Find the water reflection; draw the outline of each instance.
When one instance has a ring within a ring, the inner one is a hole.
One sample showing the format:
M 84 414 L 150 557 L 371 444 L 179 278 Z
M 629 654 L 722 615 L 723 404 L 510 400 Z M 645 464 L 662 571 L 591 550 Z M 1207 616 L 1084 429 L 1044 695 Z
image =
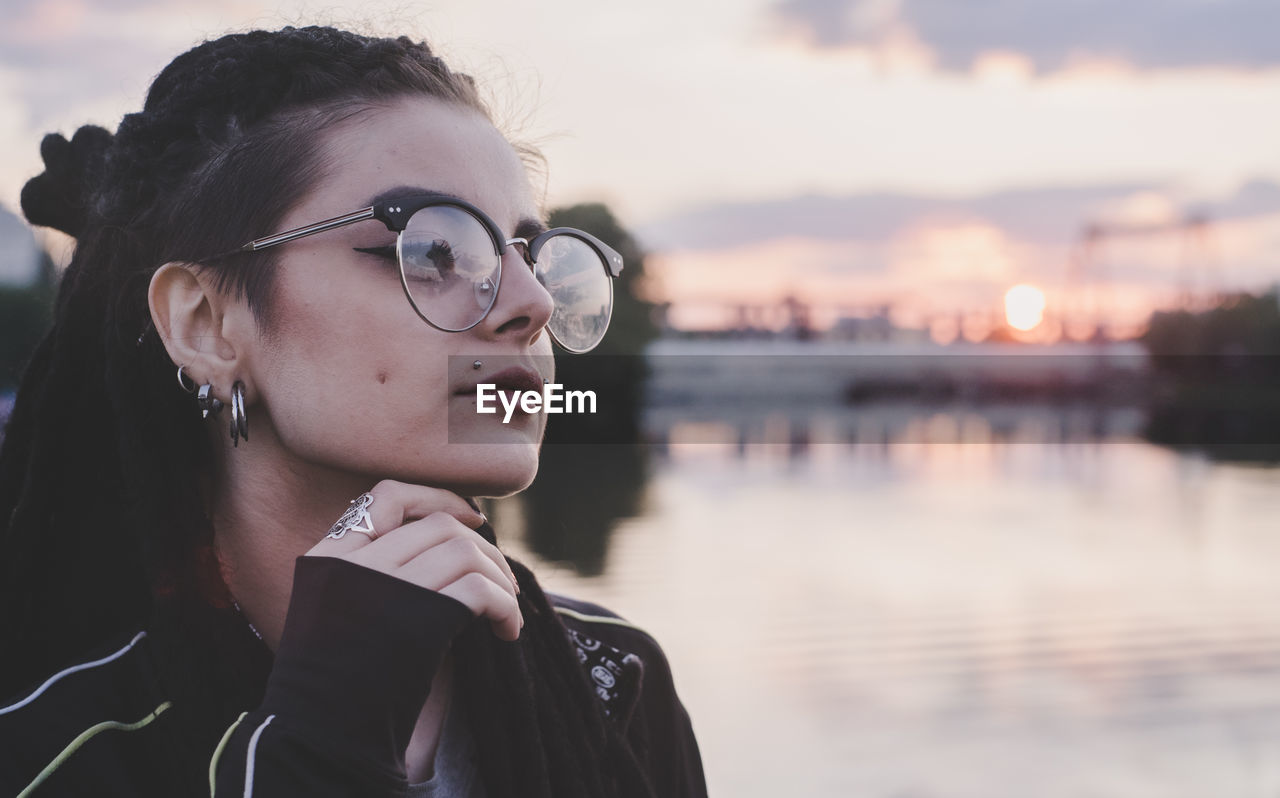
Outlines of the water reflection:
M 712 794 L 736 796 L 1064 796 L 1276 796 L 1280 790 L 1280 671 L 1280 472 L 1275 447 L 1248 442 L 1280 440 L 1280 428 L 1218 408 L 1188 421 L 1186 401 L 1166 415 L 1157 401 L 1120 401 L 1104 392 L 967 401 L 962 390 L 944 402 L 867 397 L 846 405 L 841 372 L 788 360 L 785 378 L 762 361 L 740 361 L 717 380 L 705 368 L 726 366 L 714 351 L 704 361 L 668 360 L 668 379 L 686 380 L 622 419 L 628 438 L 646 445 L 548 444 L 535 487 L 500 509 L 504 548 L 531 563 L 548 589 L 602 603 L 649 630 L 662 642 L 700 739 Z M 919 367 L 922 360 L 840 360 L 865 371 Z M 999 360 L 1007 369 L 1086 362 Z M 573 441 L 615 434 L 588 429 Z
M 755 444 L 785 445 L 802 457 L 814 446 L 830 444 L 868 445 L 882 449 L 891 444 L 1010 443 L 1015 442 L 1045 444 L 1076 443 L 1139 437 L 1147 418 L 1141 408 L 1078 403 L 1024 403 L 931 405 L 919 403 L 868 404 L 855 407 L 798 408 L 767 411 L 718 407 L 652 407 L 645 410 L 644 427 L 646 437 L 660 454 L 669 447 L 700 443 L 731 444 L 740 452 Z
M 1145 408 L 1082 402 L 935 405 L 907 402 L 844 407 L 769 409 L 699 406 L 645 408 L 629 438 L 646 440 L 646 444 L 547 442 L 542 451 L 540 473 L 532 487 L 516 499 L 531 548 L 545 560 L 563 563 L 583 575 L 599 574 L 608 556 L 609 538 L 617 523 L 640 513 L 651 469 L 650 458 L 670 458 L 674 454 L 715 457 L 783 459 L 799 467 L 813 458 L 837 456 L 840 449 L 856 450 L 852 457 L 891 464 L 923 446 L 939 458 L 942 447 L 963 445 L 1098 446 L 1154 440 L 1175 450 L 1201 454 L 1223 461 L 1270 463 L 1280 461 L 1280 447 L 1266 443 L 1204 444 L 1201 437 L 1181 435 L 1177 422 Z M 969 456 L 983 457 L 977 448 Z
M 1143 434 L 1146 439 L 1179 450 L 1200 452 L 1216 460 L 1280 464 L 1280 420 L 1274 404 L 1260 406 L 1255 403 L 1248 407 L 1196 406 L 1185 403 L 1154 403 L 1147 411 Z
M 620 444 L 562 444 L 545 446 L 542 451 L 539 473 L 533 485 L 517 498 L 526 545 L 542 559 L 567 564 L 582 576 L 595 576 L 603 571 L 610 537 L 617 520 L 638 515 L 648 478 L 648 452 L 644 446 Z
M 821 444 L 851 420 L 836 412 L 802 425 L 787 418 L 746 429 L 708 417 L 706 429 L 673 431 L 654 453 L 647 488 L 632 517 L 613 520 L 606 568 L 589 577 L 536 557 L 529 539 L 511 538 L 508 551 L 531 558 L 548 588 L 603 603 L 652 631 L 664 645 L 701 742 L 713 795 L 886 796 L 1271 796 L 1280 792 L 1280 565 L 1280 470 L 1220 463 L 1141 442 L 1142 417 L 1085 414 L 1067 422 L 1027 407 L 942 413 L 902 407 L 860 422 L 858 443 Z M 1066 443 L 1027 442 L 1052 433 Z

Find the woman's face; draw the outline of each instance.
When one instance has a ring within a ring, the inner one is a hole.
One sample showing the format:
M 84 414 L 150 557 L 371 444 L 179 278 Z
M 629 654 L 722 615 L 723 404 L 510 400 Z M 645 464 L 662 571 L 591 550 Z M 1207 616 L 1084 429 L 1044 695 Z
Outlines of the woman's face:
M 405 297 L 395 259 L 355 250 L 395 245 L 396 234 L 371 219 L 280 245 L 277 282 L 269 322 L 248 359 L 254 386 L 249 401 L 251 427 L 264 412 L 287 464 L 303 474 L 312 466 L 447 488 L 466 495 L 503 495 L 526 487 L 534 478 L 545 415 L 517 413 L 504 425 L 503 414 L 476 414 L 474 383 L 513 365 L 522 365 L 551 381 L 551 342 L 546 329 L 553 303 L 514 248 L 505 248 L 499 295 L 487 318 L 466 332 L 442 332 L 421 321 Z M 373 197 L 401 187 L 405 195 L 441 191 L 469 201 L 492 218 L 507 237 L 530 237 L 542 224 L 524 166 L 510 144 L 479 113 L 428 98 L 408 98 L 340 124 L 325 135 L 326 178 L 281 221 L 281 231 L 370 206 Z

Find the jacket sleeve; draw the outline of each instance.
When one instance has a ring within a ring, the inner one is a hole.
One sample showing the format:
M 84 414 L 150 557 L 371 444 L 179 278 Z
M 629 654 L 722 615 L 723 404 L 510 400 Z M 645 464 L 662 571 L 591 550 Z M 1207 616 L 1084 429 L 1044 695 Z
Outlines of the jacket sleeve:
M 405 752 L 434 675 L 453 639 L 474 616 L 465 604 L 442 594 L 361 565 L 334 557 L 302 556 L 296 559 L 292 594 L 284 628 L 260 707 L 244 714 L 226 731 L 210 763 L 210 793 L 216 798 L 253 795 L 262 798 L 289 796 L 401 796 L 407 788 Z

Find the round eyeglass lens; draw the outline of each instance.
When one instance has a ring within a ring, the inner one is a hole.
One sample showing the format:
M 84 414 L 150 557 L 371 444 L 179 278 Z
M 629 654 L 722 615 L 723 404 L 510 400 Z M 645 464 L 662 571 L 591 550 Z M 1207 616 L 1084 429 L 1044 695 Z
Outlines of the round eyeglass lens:
M 610 321 L 612 306 L 612 282 L 602 258 L 590 244 L 572 234 L 559 234 L 543 242 L 536 258 L 536 273 L 539 281 L 553 298 L 554 308 L 548 327 L 558 343 L 569 351 L 579 352 L 591 349 L 602 339 Z
M 453 331 L 467 329 L 483 318 L 496 299 L 502 260 L 495 251 L 495 243 L 482 223 L 470 213 L 455 206 L 439 205 L 423 208 L 412 215 L 398 241 L 398 251 L 405 290 L 420 314 L 436 326 Z

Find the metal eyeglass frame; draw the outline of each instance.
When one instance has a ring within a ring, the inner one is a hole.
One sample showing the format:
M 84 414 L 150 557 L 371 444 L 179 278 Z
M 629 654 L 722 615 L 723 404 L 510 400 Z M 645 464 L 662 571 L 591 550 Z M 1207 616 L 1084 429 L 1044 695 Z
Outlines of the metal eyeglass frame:
M 503 250 L 508 246 L 519 245 L 517 250 L 537 277 L 537 254 L 548 239 L 560 235 L 568 235 L 584 242 L 596 252 L 609 279 L 611 317 L 613 301 L 613 280 L 619 276 L 623 268 L 623 259 L 619 253 L 591 234 L 575 228 L 563 227 L 549 229 L 528 240 L 518 237 L 506 239 L 497 224 L 475 205 L 450 195 L 428 193 L 413 195 L 386 201 L 346 214 L 251 241 L 224 255 L 246 252 L 255 252 L 290 241 L 369 219 L 375 219 L 384 223 L 388 230 L 397 233 L 396 259 L 404 292 L 416 314 L 433 328 L 446 332 L 462 332 L 474 328 L 486 318 L 496 304 L 501 287 Z M 400 252 L 402 235 L 412 215 L 423 208 L 443 205 L 460 208 L 478 220 L 489 235 L 499 262 L 494 293 L 489 305 L 475 322 L 465 327 L 454 329 L 440 326 L 425 316 L 413 298 L 408 285 Z M 576 349 L 565 346 L 548 326 L 548 332 L 557 345 L 571 353 L 584 353 L 598 345 L 598 341 L 589 348 Z

